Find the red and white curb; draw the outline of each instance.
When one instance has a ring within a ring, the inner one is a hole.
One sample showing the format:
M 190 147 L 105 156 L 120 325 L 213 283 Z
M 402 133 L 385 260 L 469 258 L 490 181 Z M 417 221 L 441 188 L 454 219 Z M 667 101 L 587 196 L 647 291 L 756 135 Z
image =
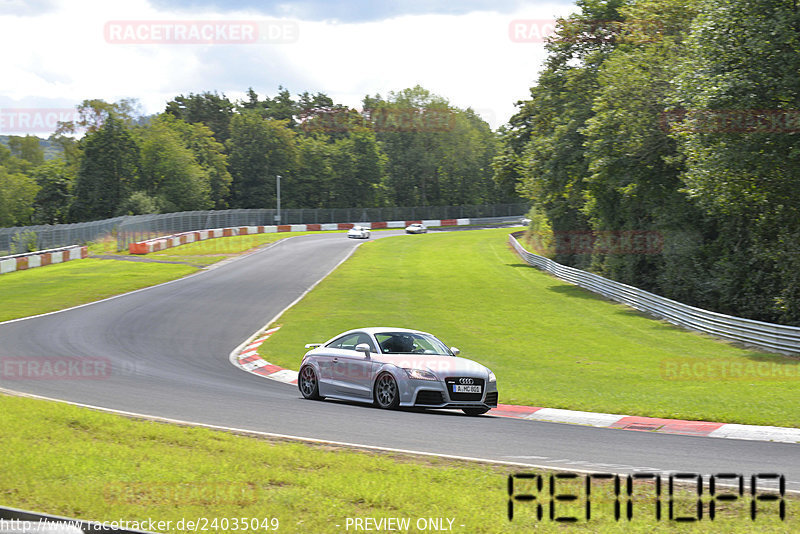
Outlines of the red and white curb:
M 263 359 L 258 353 L 258 348 L 273 334 L 281 327 L 276 327 L 265 331 L 254 339 L 246 343 L 244 347 L 236 354 L 235 360 L 232 358 L 233 363 L 248 372 L 285 383 L 293 384 L 297 384 L 298 372 L 282 368 L 276 365 L 271 364 Z
M 587 412 L 548 408 L 507 405 L 499 405 L 497 409 L 490 411 L 492 415 L 548 422 L 577 424 L 598 427 L 645 432 L 654 432 L 695 436 L 794 443 L 800 443 L 800 429 L 796 428 L 734 424 L 699 421 L 683 420 Z
M 575 424 L 588 426 L 644 432 L 653 432 L 694 436 L 793 443 L 800 443 L 800 429 L 796 428 L 719 423 L 711 422 L 669 419 L 589 412 L 549 408 L 498 404 L 497 408 L 491 410 L 489 414 L 495 416 L 558 423 Z M 267 362 L 258 353 L 258 348 L 281 327 L 277 327 L 264 331 L 254 339 L 247 342 L 232 355 L 231 361 L 243 370 L 267 378 L 290 384 L 297 384 L 298 373 Z

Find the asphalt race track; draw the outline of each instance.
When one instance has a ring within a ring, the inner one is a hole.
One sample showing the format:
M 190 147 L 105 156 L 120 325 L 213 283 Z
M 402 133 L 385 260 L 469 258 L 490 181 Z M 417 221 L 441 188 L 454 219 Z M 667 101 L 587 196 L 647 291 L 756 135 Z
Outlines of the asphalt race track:
M 636 471 L 698 473 L 785 474 L 788 490 L 800 491 L 800 445 L 687 436 L 597 428 L 484 416 L 475 418 L 452 412 L 385 411 L 366 406 L 303 400 L 296 387 L 254 376 L 231 365 L 228 354 L 333 268 L 359 244 L 339 233 L 296 237 L 196 275 L 101 302 L 61 312 L 0 325 L 0 358 L 90 357 L 110 361 L 113 373 L 103 379 L 61 380 L 13 379 L 0 372 L 0 388 L 122 411 L 226 427 L 362 445 L 586 471 L 625 473 Z M 394 235 L 401 232 L 373 232 L 373 239 Z M 298 364 L 305 349 L 300 345 L 297 349 Z M 498 482 L 498 493 L 505 492 L 504 482 Z M 500 398 L 502 403 L 502 377 L 499 378 Z

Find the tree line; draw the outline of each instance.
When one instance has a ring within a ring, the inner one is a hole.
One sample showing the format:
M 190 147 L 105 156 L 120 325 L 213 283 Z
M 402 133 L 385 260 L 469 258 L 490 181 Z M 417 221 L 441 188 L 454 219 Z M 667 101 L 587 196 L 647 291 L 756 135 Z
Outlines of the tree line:
M 516 184 L 520 193 L 533 202 L 531 230 L 533 239 L 557 259 L 698 307 L 768 321 L 800 326 L 800 16 L 796 2 L 780 0 L 578 0 L 579 13 L 558 21 L 556 33 L 546 43 L 547 59 L 530 94 L 501 133 L 502 145 L 494 162 L 498 183 Z M 658 249 L 624 250 L 600 246 L 602 236 L 644 235 L 658 237 Z M 580 235 L 595 236 L 594 247 L 560 246 Z
M 488 204 L 520 201 L 513 187 L 495 184 L 491 164 L 499 145 L 497 134 L 471 109 L 457 109 L 444 98 L 418 87 L 364 98 L 362 111 L 336 103 L 324 93 L 302 93 L 295 98 L 282 86 L 274 97 L 260 97 L 251 87 L 243 100 L 235 101 L 214 92 L 176 96 L 159 115 L 142 116 L 134 99 L 110 103 L 100 100 L 87 100 L 77 107 L 77 120 L 61 124 L 48 141 L 60 149 L 59 157 L 46 160 L 37 136 L 9 136 L 8 146 L 0 145 L 0 226 L 17 226 L 98 220 L 119 215 L 234 208 L 274 208 L 276 203 L 276 179 L 281 176 L 283 208 L 326 208 Z

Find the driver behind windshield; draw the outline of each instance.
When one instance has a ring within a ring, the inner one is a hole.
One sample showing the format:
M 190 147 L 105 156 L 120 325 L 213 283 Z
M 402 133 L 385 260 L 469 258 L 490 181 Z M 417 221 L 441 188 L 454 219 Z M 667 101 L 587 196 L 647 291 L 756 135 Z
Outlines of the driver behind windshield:
M 380 345 L 385 353 L 412 353 L 414 349 L 414 344 L 413 337 L 409 335 L 394 335 Z

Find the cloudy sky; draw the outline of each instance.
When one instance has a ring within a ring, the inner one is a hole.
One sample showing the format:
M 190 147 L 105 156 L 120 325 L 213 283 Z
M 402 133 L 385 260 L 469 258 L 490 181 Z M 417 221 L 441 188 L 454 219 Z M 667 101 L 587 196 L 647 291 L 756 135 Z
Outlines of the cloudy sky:
M 289 1 L 223 0 L 0 0 L 0 134 L 25 133 L 47 136 L 48 120 L 90 97 L 113 101 L 125 98 L 137 98 L 146 114 L 162 111 L 166 102 L 181 93 L 217 91 L 233 99 L 242 98 L 249 86 L 262 96 L 274 96 L 282 85 L 295 95 L 305 91 L 326 93 L 338 102 L 360 109 L 363 95 L 382 94 L 419 84 L 461 108 L 472 107 L 496 129 L 514 113 L 514 102 L 526 97 L 545 56 L 540 34 L 546 34 L 554 18 L 576 10 L 571 1 L 471 0 L 349 0 L 333 2 L 322 0 Z

